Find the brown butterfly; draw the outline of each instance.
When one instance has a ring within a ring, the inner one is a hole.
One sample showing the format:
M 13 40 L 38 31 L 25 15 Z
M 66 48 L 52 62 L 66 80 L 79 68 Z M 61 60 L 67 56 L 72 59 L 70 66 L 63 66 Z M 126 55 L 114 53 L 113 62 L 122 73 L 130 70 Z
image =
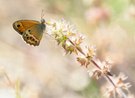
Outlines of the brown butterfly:
M 42 40 L 43 33 L 46 27 L 45 22 L 45 20 L 43 19 L 41 19 L 41 22 L 33 20 L 19 20 L 14 22 L 13 24 L 13 28 L 21 35 L 22 35 L 23 38 L 25 42 L 31 45 L 38 46 L 40 43 L 41 38 Z

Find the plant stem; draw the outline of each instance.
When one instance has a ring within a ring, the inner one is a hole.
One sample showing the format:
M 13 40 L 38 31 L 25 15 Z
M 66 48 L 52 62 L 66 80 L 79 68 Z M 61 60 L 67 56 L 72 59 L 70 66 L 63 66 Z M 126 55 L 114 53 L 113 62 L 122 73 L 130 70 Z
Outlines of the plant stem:
M 77 46 L 76 48 L 76 46 L 68 37 L 68 40 L 80 53 L 86 57 L 86 54 L 82 51 L 80 49 L 79 50 Z M 96 60 L 92 59 L 91 61 L 95 66 L 101 70 L 101 68 L 96 62 Z M 113 82 L 111 78 L 107 75 L 105 75 L 110 82 L 111 82 L 114 87 L 116 87 L 115 83 Z

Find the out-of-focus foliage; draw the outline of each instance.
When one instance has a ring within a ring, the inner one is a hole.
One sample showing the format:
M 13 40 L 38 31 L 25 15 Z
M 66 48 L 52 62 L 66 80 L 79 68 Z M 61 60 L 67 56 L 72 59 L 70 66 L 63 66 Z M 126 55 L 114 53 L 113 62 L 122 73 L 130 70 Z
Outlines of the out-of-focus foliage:
M 0 98 L 19 98 L 21 95 L 21 98 L 94 98 L 102 98 L 100 92 L 100 87 L 104 87 L 105 82 L 107 81 L 99 80 L 96 84 L 95 81 L 90 80 L 88 74 L 85 69 L 78 64 L 72 56 L 67 55 L 63 56 L 64 52 L 62 48 L 58 46 L 56 42 L 49 36 L 45 34 L 43 38 L 39 47 L 35 47 L 27 45 L 23 40 L 19 34 L 12 28 L 12 23 L 17 20 L 21 19 L 25 19 L 40 20 L 41 16 L 41 10 L 44 9 L 45 13 L 44 17 L 46 21 L 53 19 L 57 20 L 63 18 L 75 25 L 79 32 L 82 32 L 86 37 L 86 44 L 94 44 L 97 48 L 97 55 L 102 61 L 109 57 L 114 62 L 113 71 L 115 73 L 123 72 L 128 76 L 130 81 L 132 85 L 131 92 L 134 92 L 135 88 L 135 80 L 134 76 L 135 62 L 135 23 L 135 0 L 0 0 L 0 58 Z M 20 91 L 18 86 L 17 90 L 21 92 L 16 92 L 16 86 L 19 80 Z

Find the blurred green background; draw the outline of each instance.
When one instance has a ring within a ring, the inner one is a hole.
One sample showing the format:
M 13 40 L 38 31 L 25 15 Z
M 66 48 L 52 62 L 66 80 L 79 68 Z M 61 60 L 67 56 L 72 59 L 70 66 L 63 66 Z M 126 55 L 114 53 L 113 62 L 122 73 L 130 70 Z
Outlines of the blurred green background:
M 17 20 L 24 19 L 39 20 L 40 22 L 42 8 L 45 12 L 44 17 L 46 21 L 53 19 L 59 20 L 63 18 L 75 26 L 78 31 L 86 36 L 86 40 L 85 44 L 89 45 L 93 45 L 97 47 L 97 57 L 103 61 L 107 58 L 109 58 L 113 61 L 112 72 L 117 75 L 121 72 L 128 76 L 128 81 L 132 84 L 131 91 L 133 94 L 135 90 L 135 25 L 135 0 L 0 0 L 0 78 L 0 98 L 15 98 L 16 93 L 9 82 L 5 77 L 5 72 L 8 76 L 12 84 L 16 84 L 17 79 L 20 81 L 20 91 L 22 98 L 103 98 L 102 89 L 107 82 L 103 79 L 98 80 L 100 81 L 91 80 L 88 75 L 87 70 L 79 65 L 76 61 L 74 55 L 64 55 L 64 50 L 58 46 L 54 39 L 50 38 L 49 36 L 45 35 L 38 47 L 29 46 L 25 43 L 21 37 L 12 27 L 12 23 Z

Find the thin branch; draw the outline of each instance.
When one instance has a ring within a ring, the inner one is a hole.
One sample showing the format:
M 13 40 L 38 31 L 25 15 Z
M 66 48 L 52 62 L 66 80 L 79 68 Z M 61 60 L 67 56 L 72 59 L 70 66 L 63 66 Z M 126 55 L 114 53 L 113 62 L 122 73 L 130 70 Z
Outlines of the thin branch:
M 86 54 L 82 51 L 79 50 L 81 49 L 78 49 L 74 43 L 68 38 L 68 40 L 80 53 L 86 57 Z M 111 82 L 114 87 L 116 87 L 115 83 L 114 83 L 110 77 L 108 75 L 111 75 L 111 73 L 110 73 L 107 75 L 105 75 L 110 82 Z M 97 68 L 101 69 L 101 68 L 96 62 L 93 58 L 91 61 Z

